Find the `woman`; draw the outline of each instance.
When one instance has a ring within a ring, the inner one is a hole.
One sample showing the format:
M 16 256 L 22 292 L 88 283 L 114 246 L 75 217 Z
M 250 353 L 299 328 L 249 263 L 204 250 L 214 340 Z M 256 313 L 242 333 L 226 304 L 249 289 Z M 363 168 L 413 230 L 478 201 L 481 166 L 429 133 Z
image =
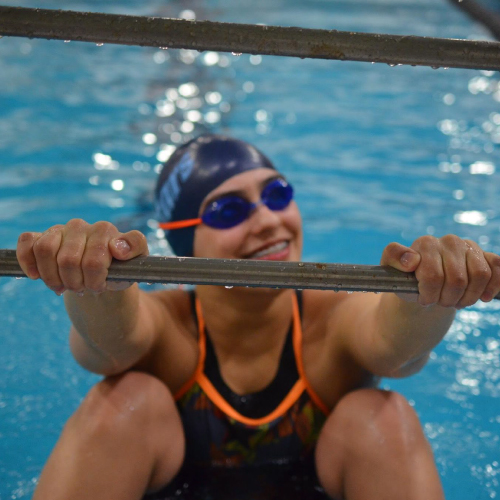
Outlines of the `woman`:
M 144 235 L 136 231 L 121 234 L 111 223 L 73 220 L 42 233 L 24 233 L 19 237 L 18 258 L 25 273 L 34 280 L 40 278 L 58 294 L 62 294 L 72 323 L 70 342 L 73 355 L 88 370 L 104 375 L 68 422 L 42 474 L 34 499 L 139 499 L 147 492 L 157 491 L 174 479 L 183 463 L 209 466 L 241 467 L 314 458 L 319 479 L 330 498 L 363 499 L 444 499 L 431 451 L 415 413 L 401 395 L 373 388 L 378 377 L 405 377 L 420 370 L 453 321 L 456 309 L 491 299 L 500 291 L 500 257 L 482 251 L 475 243 L 450 235 L 438 239 L 427 235 L 416 240 L 410 248 L 393 242 L 384 249 L 380 264 L 415 273 L 419 282 L 419 297 L 390 294 L 351 294 L 312 290 L 296 291 L 257 288 L 197 286 L 195 294 L 180 290 L 146 293 L 133 284 L 118 285 L 104 281 L 112 258 L 126 260 L 149 253 Z M 230 259 L 301 260 L 302 224 L 291 186 L 266 157 L 249 144 L 223 136 L 205 135 L 179 148 L 164 167 L 157 186 L 158 216 L 177 255 Z

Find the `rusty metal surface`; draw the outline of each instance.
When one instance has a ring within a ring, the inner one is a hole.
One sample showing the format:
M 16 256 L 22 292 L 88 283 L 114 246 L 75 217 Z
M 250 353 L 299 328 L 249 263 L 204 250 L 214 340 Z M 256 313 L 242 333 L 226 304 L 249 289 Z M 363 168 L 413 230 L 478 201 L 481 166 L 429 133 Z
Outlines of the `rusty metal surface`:
M 414 273 L 404 273 L 388 267 L 360 265 L 332 264 L 304 262 L 285 262 L 231 259 L 216 259 L 148 256 L 140 257 L 127 261 L 114 261 L 109 268 L 108 280 L 119 281 L 130 281 L 152 283 L 207 284 L 231 287 L 238 286 L 303 289 L 307 288 L 329 290 L 418 293 L 418 285 Z M 16 278 L 26 277 L 20 267 L 14 250 L 2 249 L 0 253 L 0 276 Z
M 238 286 L 307 289 L 305 288 L 342 291 L 399 292 L 418 293 L 418 283 L 413 273 L 404 273 L 388 267 L 360 265 L 334 264 L 305 262 L 285 262 L 250 260 L 193 258 L 149 256 L 136 258 L 128 261 L 113 261 L 109 269 L 108 280 L 117 281 L 130 281 L 152 283 L 207 284 L 231 287 Z M 19 265 L 14 250 L 2 249 L 0 253 L 0 276 L 17 278 L 26 277 Z
M 220 51 L 225 52 L 372 62 L 429 66 L 496 70 L 500 70 L 500 43 L 423 37 L 360 33 L 288 27 L 267 26 L 135 16 L 0 6 L 0 36 L 14 36 L 131 45 Z

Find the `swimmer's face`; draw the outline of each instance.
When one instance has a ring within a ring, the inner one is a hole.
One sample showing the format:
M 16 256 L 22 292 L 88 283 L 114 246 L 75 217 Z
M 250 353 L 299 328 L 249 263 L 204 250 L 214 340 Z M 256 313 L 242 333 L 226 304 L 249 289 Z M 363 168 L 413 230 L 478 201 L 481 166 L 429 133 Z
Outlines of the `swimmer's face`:
M 264 260 L 296 261 L 300 260 L 302 249 L 302 226 L 300 214 L 296 203 L 292 200 L 288 206 L 282 210 L 273 211 L 261 202 L 250 214 L 248 218 L 236 226 L 226 229 L 216 229 L 202 224 L 196 228 L 194 240 L 194 256 L 208 258 L 255 259 Z M 205 198 L 200 209 L 200 215 L 211 201 L 224 195 L 237 195 L 252 203 L 258 203 L 261 199 L 262 189 L 273 180 L 280 177 L 279 173 L 270 169 L 260 168 L 239 174 L 229 179 L 208 194 Z

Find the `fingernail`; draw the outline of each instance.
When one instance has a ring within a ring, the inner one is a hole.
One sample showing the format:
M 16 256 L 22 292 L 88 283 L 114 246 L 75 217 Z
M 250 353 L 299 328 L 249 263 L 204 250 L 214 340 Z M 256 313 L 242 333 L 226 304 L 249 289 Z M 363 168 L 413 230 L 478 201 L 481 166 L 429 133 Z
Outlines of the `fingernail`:
M 33 266 L 30 266 L 28 269 L 28 275 L 30 279 L 37 279 L 40 277 L 37 267 Z
M 117 239 L 116 241 L 115 239 L 114 245 L 116 249 L 124 253 L 125 253 L 131 250 L 130 246 L 127 241 L 126 241 L 122 239 Z
M 411 267 L 415 262 L 415 260 L 417 256 L 415 253 L 411 252 L 405 252 L 400 259 L 401 264 L 402 264 L 406 267 Z
M 50 287 L 51 290 L 59 296 L 63 294 L 65 290 L 65 287 L 63 286 L 59 286 L 61 287 Z
M 493 298 L 493 293 L 491 292 L 486 292 L 481 296 L 481 300 L 484 302 L 488 302 L 492 300 Z

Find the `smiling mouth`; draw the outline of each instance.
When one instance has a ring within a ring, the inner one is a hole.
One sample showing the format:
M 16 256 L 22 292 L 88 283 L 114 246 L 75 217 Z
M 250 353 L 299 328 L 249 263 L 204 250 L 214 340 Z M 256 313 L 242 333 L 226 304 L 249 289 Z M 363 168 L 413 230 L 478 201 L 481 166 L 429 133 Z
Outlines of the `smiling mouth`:
M 246 257 L 246 258 L 251 259 L 255 259 L 260 258 L 283 251 L 288 248 L 290 242 L 286 241 L 281 242 L 277 243 L 256 252 Z

